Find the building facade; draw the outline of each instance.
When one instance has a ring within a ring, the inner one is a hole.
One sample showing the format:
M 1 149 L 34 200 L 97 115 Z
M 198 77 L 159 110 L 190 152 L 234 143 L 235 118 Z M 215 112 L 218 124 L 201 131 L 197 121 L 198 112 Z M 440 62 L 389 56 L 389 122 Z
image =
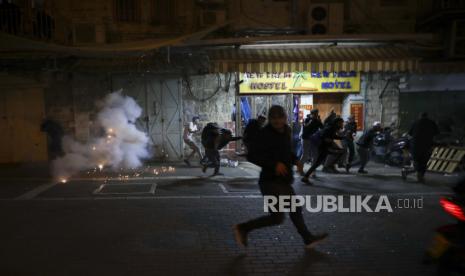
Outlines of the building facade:
M 454 111 L 441 115 L 428 99 L 433 99 L 448 107 L 446 113 L 463 103 L 462 88 L 439 85 L 433 90 L 420 86 L 419 78 L 434 79 L 439 83 L 444 76 L 465 72 L 460 50 L 463 39 L 459 32 L 463 15 L 439 17 L 435 13 L 447 14 L 464 8 L 463 1 L 404 1 L 388 0 L 360 1 L 262 0 L 258 1 L 194 0 L 159 0 L 49 1 L 20 0 L 1 2 L 1 29 L 0 60 L 2 67 L 0 87 L 9 93 L 3 93 L 4 107 L 14 102 L 29 112 L 19 113 L 3 107 L 1 128 L 9 133 L 2 144 L 0 163 L 42 161 L 47 159 L 45 134 L 40 132 L 40 119 L 47 117 L 59 121 L 67 134 L 85 142 L 99 132 L 94 124 L 97 102 L 109 92 L 119 90 L 135 98 L 145 111 L 137 126 L 150 134 L 155 160 L 181 160 L 185 150 L 182 139 L 182 128 L 195 115 L 199 115 L 203 124 L 212 121 L 241 133 L 244 108 L 249 108 L 249 118 L 262 113 L 272 104 L 285 105 L 291 115 L 297 105 L 298 109 L 319 108 L 324 116 L 331 108 L 344 117 L 355 115 L 362 131 L 377 121 L 395 128 L 399 135 L 404 132 L 420 110 L 429 111 L 439 118 L 463 124 L 464 120 Z M 337 89 L 328 93 L 311 91 L 291 93 L 283 90 L 270 93 L 242 93 L 241 89 L 244 73 L 285 74 L 298 72 L 307 74 L 344 73 L 355 72 L 359 81 L 359 89 L 346 93 Z M 40 147 L 38 156 L 15 153 L 12 148 L 29 148 Z M 12 125 L 21 124 L 23 129 L 29 129 L 28 134 L 12 132 Z M 33 103 L 20 100 L 29 97 L 42 99 Z M 37 137 L 33 140 L 16 138 L 25 136 Z M 17 90 L 25 94 L 19 99 Z

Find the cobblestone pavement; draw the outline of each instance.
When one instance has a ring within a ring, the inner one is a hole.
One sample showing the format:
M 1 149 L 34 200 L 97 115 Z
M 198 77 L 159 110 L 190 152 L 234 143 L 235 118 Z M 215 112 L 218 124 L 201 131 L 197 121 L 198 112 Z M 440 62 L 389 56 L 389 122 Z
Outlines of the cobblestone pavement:
M 452 221 L 438 206 L 439 195 L 450 193 L 449 188 L 456 178 L 430 175 L 427 185 L 401 181 L 397 170 L 380 166 L 370 167 L 368 176 L 320 174 L 313 187 L 305 186 L 296 181 L 295 186 L 298 193 L 308 195 L 331 194 L 348 196 L 352 194 L 387 194 L 394 208 L 394 213 L 304 213 L 309 228 L 316 232 L 329 231 L 329 239 L 311 251 L 305 251 L 299 237 L 288 219 L 282 226 L 255 231 L 249 235 L 249 248 L 243 250 L 235 244 L 230 227 L 234 224 L 263 214 L 263 201 L 258 192 L 256 183 L 257 169 L 250 165 L 244 163 L 238 168 L 225 168 L 223 177 L 204 177 L 199 170 L 177 166 L 175 171 L 155 176 L 151 173 L 155 167 L 146 168 L 145 172 L 122 181 L 116 176 L 105 172 L 96 176 L 83 175 L 65 184 L 54 184 L 41 179 L 5 178 L 0 185 L 1 248 L 0 253 L 0 275 L 266 275 L 433 275 L 434 267 L 421 264 L 422 254 L 429 243 L 435 227 Z M 423 208 L 401 209 L 398 202 L 413 202 L 423 198 Z

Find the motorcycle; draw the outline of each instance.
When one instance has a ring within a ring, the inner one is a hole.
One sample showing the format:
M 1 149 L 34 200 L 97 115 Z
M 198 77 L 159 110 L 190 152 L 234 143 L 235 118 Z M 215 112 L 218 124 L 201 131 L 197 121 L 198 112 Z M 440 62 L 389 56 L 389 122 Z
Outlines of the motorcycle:
M 449 275 L 454 273 L 465 274 L 465 178 L 454 188 L 455 195 L 448 197 L 442 197 L 440 200 L 440 204 L 445 212 L 454 217 L 457 221 L 456 223 L 442 226 L 436 229 L 436 234 L 431 245 L 427 250 L 424 260 L 425 264 L 436 263 L 438 264 L 438 275 Z
M 393 141 L 389 146 L 387 152 L 385 156 L 385 161 L 387 165 L 401 167 L 405 169 L 409 168 L 412 162 L 412 158 L 410 150 L 411 139 L 412 138 L 405 134 L 403 136 Z
M 375 159 L 388 165 L 406 168 L 406 169 L 410 167 L 412 158 L 410 152 L 410 137 L 406 134 L 402 135 L 402 137 L 395 139 L 391 136 L 392 130 L 391 128 L 386 128 L 378 133 L 374 139 L 373 144 L 373 152 Z
M 392 129 L 390 128 L 384 128 L 382 131 L 378 132 L 373 141 L 373 150 L 372 152 L 374 159 L 380 162 L 384 162 L 385 161 L 385 157 L 387 153 L 388 148 L 392 141 L 392 137 L 391 135 Z

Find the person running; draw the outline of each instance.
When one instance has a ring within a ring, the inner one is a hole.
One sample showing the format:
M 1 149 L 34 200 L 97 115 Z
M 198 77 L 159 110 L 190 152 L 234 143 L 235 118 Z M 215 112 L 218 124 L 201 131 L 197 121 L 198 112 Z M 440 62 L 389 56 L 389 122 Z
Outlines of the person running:
M 332 124 L 333 121 L 338 117 L 335 111 L 333 110 L 335 109 L 331 109 L 329 114 L 325 119 L 323 122 L 324 126 Z
M 247 150 L 255 141 L 261 128 L 262 128 L 266 121 L 266 117 L 262 115 L 258 115 L 257 119 L 250 119 L 247 124 L 243 132 L 243 143 Z
M 311 160 L 312 156 L 311 155 L 311 136 L 323 127 L 323 122 L 322 124 L 320 117 L 319 119 L 318 109 L 313 109 L 310 113 L 310 117 L 305 122 L 302 128 L 302 134 L 301 136 L 303 148 L 302 156 L 301 156 L 300 160 L 303 164 Z
M 242 139 L 242 137 L 237 137 L 233 136 L 231 130 L 222 128 L 220 128 L 216 122 L 209 122 L 205 127 L 202 132 L 201 138 L 202 144 L 205 149 L 205 157 L 201 160 L 202 168 L 202 172 L 205 173 L 208 167 L 214 167 L 214 172 L 212 176 L 221 175 L 219 172 L 220 168 L 220 154 L 219 150 L 225 147 L 228 143 L 232 141 L 236 141 Z
M 360 166 L 358 172 L 360 174 L 365 174 L 369 173 L 364 169 L 367 164 L 369 160 L 371 150 L 374 138 L 375 138 L 378 133 L 382 130 L 381 123 L 377 121 L 376 120 L 371 128 L 362 135 L 358 140 L 356 144 L 358 145 L 357 150 L 360 160 Z
M 354 159 L 355 155 L 354 138 L 356 134 L 357 130 L 357 124 L 353 115 L 350 115 L 347 120 L 345 124 L 343 134 L 344 132 L 344 138 L 342 142 L 344 149 L 345 154 L 344 155 L 341 159 L 342 160 L 340 165 L 344 167 L 345 167 L 346 172 L 350 172 L 351 165 Z
M 275 105 L 270 108 L 268 116 L 269 123 L 261 130 L 259 136 L 261 142 L 256 144 L 256 147 L 251 148 L 250 157 L 254 163 L 258 165 L 262 168 L 258 182 L 262 195 L 273 196 L 294 196 L 295 194 L 292 184 L 294 180 L 292 166 L 297 165 L 298 171 L 302 173 L 303 168 L 300 162 L 292 151 L 291 136 L 291 129 L 287 122 L 287 115 L 283 107 Z M 247 246 L 247 234 L 255 229 L 282 224 L 285 217 L 285 213 L 271 211 L 269 215 L 262 216 L 243 223 L 237 224 L 233 226 L 234 235 L 238 244 L 242 246 Z M 316 235 L 311 233 L 306 227 L 302 213 L 302 208 L 298 207 L 295 211 L 289 213 L 292 222 L 301 236 L 306 247 L 310 248 L 327 237 L 326 233 Z
M 305 174 L 301 181 L 311 186 L 311 182 L 309 180 L 310 175 L 312 175 L 318 167 L 324 163 L 334 143 L 334 139 L 340 140 L 344 137 L 338 135 L 338 133 L 343 127 L 343 119 L 337 116 L 332 122 L 327 124 L 324 128 L 315 133 L 312 137 L 312 144 L 316 147 L 318 152 L 312 163 L 312 165 Z
M 197 153 L 202 161 L 203 157 L 200 148 L 194 140 L 193 136 L 201 131 L 200 130 L 200 119 L 198 116 L 194 116 L 191 122 L 185 126 L 183 135 L 183 139 L 184 141 L 189 147 L 192 151 L 184 160 L 185 163 L 189 166 L 191 166 L 190 159 Z
M 414 122 L 410 129 L 409 134 L 412 138 L 411 144 L 412 146 L 412 155 L 414 163 L 414 168 L 417 173 L 417 178 L 418 182 L 424 182 L 424 177 L 427 167 L 427 163 L 429 160 L 431 155 L 434 142 L 434 137 L 439 134 L 439 130 L 437 125 L 434 121 L 429 118 L 427 113 L 425 112 L 421 114 L 420 119 Z
M 201 142 L 203 146 L 205 151 L 205 155 L 201 162 L 202 166 L 202 172 L 205 173 L 208 167 L 214 167 L 214 174 L 212 175 L 216 175 L 219 173 L 220 163 L 220 155 L 218 149 L 220 132 L 220 128 L 216 122 L 210 122 L 203 128 L 201 136 Z

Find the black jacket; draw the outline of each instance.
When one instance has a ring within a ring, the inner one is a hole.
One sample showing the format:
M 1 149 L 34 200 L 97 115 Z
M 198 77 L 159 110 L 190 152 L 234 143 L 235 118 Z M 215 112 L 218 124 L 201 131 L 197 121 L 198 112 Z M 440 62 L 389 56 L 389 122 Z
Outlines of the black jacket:
M 347 122 L 344 127 L 344 133 L 345 139 L 350 140 L 348 141 L 353 141 L 353 133 L 354 135 L 357 131 L 357 125 L 355 121 L 351 122 Z
M 434 136 L 438 135 L 439 131 L 437 126 L 435 122 L 428 118 L 422 118 L 414 122 L 408 134 L 413 137 L 412 142 L 413 147 L 419 151 L 426 151 L 430 150 L 433 145 L 433 140 Z
M 303 126 L 302 135 L 302 139 L 306 140 L 309 139 L 310 139 L 310 137 L 320 129 L 323 127 L 323 124 L 320 119 L 311 119 L 310 121 Z
M 358 145 L 365 148 L 370 148 L 374 139 L 376 136 L 378 132 L 378 129 L 372 128 L 371 128 L 363 134 L 359 139 L 357 142 L 357 146 Z
M 215 149 L 217 146 L 218 138 L 220 134 L 220 130 L 219 126 L 215 123 L 208 123 L 203 129 L 201 135 L 201 142 L 203 146 L 207 149 Z
M 258 137 L 259 132 L 262 127 L 260 123 L 257 119 L 250 119 L 245 128 L 243 134 L 243 141 L 246 146 L 247 147 L 255 141 L 257 140 L 257 135 Z
M 297 160 L 296 156 L 292 150 L 291 135 L 291 129 L 288 125 L 283 133 L 282 133 L 275 130 L 268 124 L 259 131 L 258 138 L 259 142 L 255 144 L 254 148 L 249 149 L 249 160 L 262 168 L 259 181 L 261 185 L 271 181 L 277 181 L 288 184 L 292 184 L 293 180 L 293 171 L 292 169 Z M 277 176 L 275 170 L 277 162 L 281 162 L 286 165 L 289 173 L 285 176 Z
M 325 125 L 322 129 L 318 130 L 311 138 L 313 144 L 318 147 L 322 151 L 327 149 L 333 145 L 333 140 L 340 140 L 344 138 L 338 134 L 339 129 L 334 125 L 330 124 L 329 125 Z

